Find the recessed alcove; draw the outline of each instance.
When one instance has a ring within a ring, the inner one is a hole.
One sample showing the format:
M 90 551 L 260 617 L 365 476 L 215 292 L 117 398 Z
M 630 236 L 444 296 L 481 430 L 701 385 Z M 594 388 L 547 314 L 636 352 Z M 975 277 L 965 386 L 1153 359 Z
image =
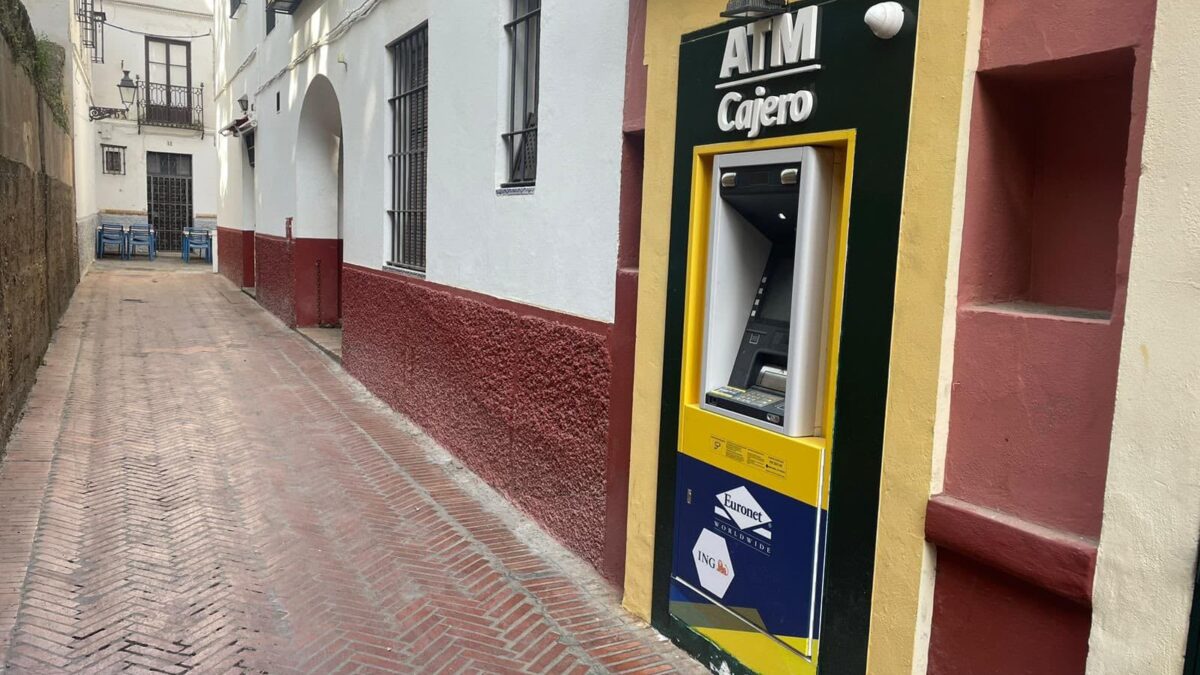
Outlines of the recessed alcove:
M 1133 55 L 1130 50 L 1117 50 L 1073 58 L 993 70 L 979 75 L 975 103 L 975 124 L 969 164 L 971 191 L 968 199 L 964 235 L 961 299 L 965 304 L 1019 306 L 1021 311 L 1108 320 L 1114 303 L 1120 222 L 1122 214 L 1131 118 Z

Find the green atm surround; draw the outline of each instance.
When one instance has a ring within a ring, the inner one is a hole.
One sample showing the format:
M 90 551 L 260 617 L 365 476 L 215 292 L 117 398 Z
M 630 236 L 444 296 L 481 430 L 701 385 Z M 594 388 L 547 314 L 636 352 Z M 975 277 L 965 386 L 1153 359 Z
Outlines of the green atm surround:
M 863 15 L 876 2 L 861 0 L 792 3 L 789 12 L 817 4 L 821 15 L 817 58 L 820 68 L 772 80 L 772 92 L 809 90 L 814 101 L 810 116 L 801 123 L 761 128 L 758 138 L 767 139 L 844 131 L 855 136 L 845 274 L 831 446 L 832 455 L 818 673 L 865 673 L 870 612 L 896 263 L 903 191 L 919 0 L 905 2 L 905 29 L 888 41 L 876 37 L 864 26 Z M 684 318 L 694 162 L 700 147 L 748 140 L 744 130 L 721 131 L 715 114 L 729 88 L 717 88 L 729 28 L 751 22 L 738 19 L 682 36 L 681 45 L 665 320 L 654 570 L 653 625 L 705 664 L 716 667 L 725 664 L 733 672 L 752 672 L 669 614 L 666 594 L 671 576 L 681 391 Z M 754 84 L 745 87 L 745 98 L 754 98 Z

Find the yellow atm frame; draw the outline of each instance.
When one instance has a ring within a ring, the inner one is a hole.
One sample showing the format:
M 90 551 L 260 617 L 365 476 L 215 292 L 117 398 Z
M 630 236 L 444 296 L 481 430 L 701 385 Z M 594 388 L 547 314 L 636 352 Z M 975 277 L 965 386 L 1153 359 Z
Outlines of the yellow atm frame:
M 827 514 L 843 292 L 856 136 L 854 130 L 847 130 L 696 146 L 693 155 L 681 386 L 678 452 L 756 485 L 815 507 L 823 520 Z M 701 408 L 701 376 L 712 201 L 712 174 L 715 155 L 794 147 L 817 146 L 833 149 L 836 158 L 830 222 L 834 225 L 832 284 L 828 308 L 829 327 L 825 352 L 824 422 L 821 436 L 793 438 Z M 762 672 L 816 673 L 819 638 L 768 634 L 762 631 L 692 626 L 696 631 L 750 668 Z M 823 556 L 823 535 L 817 552 Z M 814 588 L 814 604 L 821 591 Z

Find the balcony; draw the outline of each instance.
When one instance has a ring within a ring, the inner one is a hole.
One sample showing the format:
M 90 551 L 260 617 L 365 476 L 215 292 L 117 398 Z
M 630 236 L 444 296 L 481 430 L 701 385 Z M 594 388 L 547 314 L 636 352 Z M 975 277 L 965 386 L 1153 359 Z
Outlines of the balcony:
M 139 82 L 138 101 L 138 118 L 139 134 L 143 127 L 151 126 L 198 130 L 204 136 L 204 106 L 203 85 L 194 88 L 143 82 Z

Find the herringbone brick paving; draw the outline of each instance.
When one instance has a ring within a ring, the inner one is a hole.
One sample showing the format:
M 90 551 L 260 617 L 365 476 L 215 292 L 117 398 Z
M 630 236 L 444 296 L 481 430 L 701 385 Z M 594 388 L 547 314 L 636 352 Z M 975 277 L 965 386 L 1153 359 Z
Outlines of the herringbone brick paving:
M 615 593 L 521 518 L 420 434 L 351 381 L 336 365 L 226 282 L 210 274 L 100 266 L 82 282 L 42 366 L 24 417 L 13 434 L 0 474 L 0 672 L 484 673 L 701 672 L 699 666 L 618 608 Z

